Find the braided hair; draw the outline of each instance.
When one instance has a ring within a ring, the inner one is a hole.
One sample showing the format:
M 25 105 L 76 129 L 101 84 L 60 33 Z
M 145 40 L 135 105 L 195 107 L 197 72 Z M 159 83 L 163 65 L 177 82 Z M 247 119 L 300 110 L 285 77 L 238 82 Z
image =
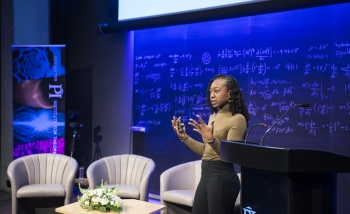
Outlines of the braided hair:
M 217 79 L 222 79 L 226 80 L 226 82 L 227 90 L 230 91 L 230 95 L 229 110 L 232 114 L 233 115 L 238 114 L 242 114 L 245 118 L 248 125 L 248 122 L 250 118 L 242 93 L 238 84 L 238 81 L 233 77 L 229 75 L 226 75 L 221 74 L 214 76 L 210 81 L 208 85 L 207 92 L 207 99 L 206 103 L 210 108 L 210 113 L 212 114 L 218 111 L 218 109 L 215 109 L 212 105 L 210 101 L 210 88 L 213 82 Z

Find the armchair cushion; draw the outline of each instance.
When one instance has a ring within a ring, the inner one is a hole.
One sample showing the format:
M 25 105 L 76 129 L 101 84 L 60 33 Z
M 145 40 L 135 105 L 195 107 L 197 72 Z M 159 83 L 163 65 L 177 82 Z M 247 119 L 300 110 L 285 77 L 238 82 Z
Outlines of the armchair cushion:
M 192 206 L 193 204 L 194 197 L 195 193 L 195 190 L 171 190 L 162 193 L 162 200 L 166 201 L 180 204 L 188 206 Z
M 65 190 L 63 185 L 57 185 L 51 184 L 53 185 L 45 184 L 35 184 L 31 185 L 27 185 L 20 188 L 17 192 L 17 198 L 21 198 L 40 197 L 65 197 Z
M 118 190 L 119 188 L 119 196 L 122 198 L 139 198 L 140 196 L 140 191 L 139 187 L 132 185 L 119 185 Z M 118 186 L 116 185 L 106 185 L 106 187 L 110 188 Z

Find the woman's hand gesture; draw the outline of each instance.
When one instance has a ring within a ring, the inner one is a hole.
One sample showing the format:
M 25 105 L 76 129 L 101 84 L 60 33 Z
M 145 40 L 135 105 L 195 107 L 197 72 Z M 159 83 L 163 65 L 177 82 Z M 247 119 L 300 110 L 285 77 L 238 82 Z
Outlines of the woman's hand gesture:
M 179 129 L 179 124 L 181 119 L 181 117 L 177 118 L 177 120 L 175 116 L 174 115 L 172 121 L 171 119 L 173 129 L 176 134 L 182 141 L 187 137 L 185 125 L 182 122 L 180 125 L 182 127 L 182 131 L 180 134 Z
M 189 123 L 187 123 L 195 128 L 193 130 L 197 132 L 202 135 L 202 137 L 206 139 L 207 141 L 211 141 L 214 140 L 213 132 L 214 126 L 214 119 L 210 124 L 206 125 L 203 121 L 202 118 L 198 115 L 196 115 L 199 121 L 199 123 L 194 120 L 191 118 Z

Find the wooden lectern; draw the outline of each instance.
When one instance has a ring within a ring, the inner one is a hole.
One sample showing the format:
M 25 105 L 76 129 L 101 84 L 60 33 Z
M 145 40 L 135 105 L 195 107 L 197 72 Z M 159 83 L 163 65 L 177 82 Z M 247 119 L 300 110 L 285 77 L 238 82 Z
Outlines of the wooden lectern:
M 336 214 L 336 173 L 345 173 L 350 172 L 350 158 L 342 155 L 330 152 L 310 149 L 305 149 L 283 148 L 264 146 L 254 143 L 249 143 L 245 144 L 244 141 L 226 141 L 221 141 L 220 152 L 221 160 L 237 164 L 241 166 L 241 214 Z

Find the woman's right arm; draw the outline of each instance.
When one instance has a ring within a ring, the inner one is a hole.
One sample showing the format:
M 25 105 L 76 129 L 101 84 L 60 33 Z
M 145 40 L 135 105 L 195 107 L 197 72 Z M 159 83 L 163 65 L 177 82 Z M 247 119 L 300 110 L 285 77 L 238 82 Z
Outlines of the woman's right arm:
M 193 139 L 186 134 L 186 129 L 184 124 L 182 123 L 179 125 L 182 127 L 183 131 L 180 133 L 178 129 L 178 126 L 180 122 L 180 116 L 177 120 L 174 116 L 172 121 L 171 119 L 173 129 L 175 133 L 179 138 L 182 142 L 183 142 L 192 150 L 196 153 L 201 156 L 203 156 L 204 152 L 204 144 L 200 142 Z
M 204 152 L 204 144 L 200 142 L 195 140 L 188 136 L 184 141 L 181 142 L 183 142 L 192 150 L 196 153 L 201 156 L 203 156 Z

